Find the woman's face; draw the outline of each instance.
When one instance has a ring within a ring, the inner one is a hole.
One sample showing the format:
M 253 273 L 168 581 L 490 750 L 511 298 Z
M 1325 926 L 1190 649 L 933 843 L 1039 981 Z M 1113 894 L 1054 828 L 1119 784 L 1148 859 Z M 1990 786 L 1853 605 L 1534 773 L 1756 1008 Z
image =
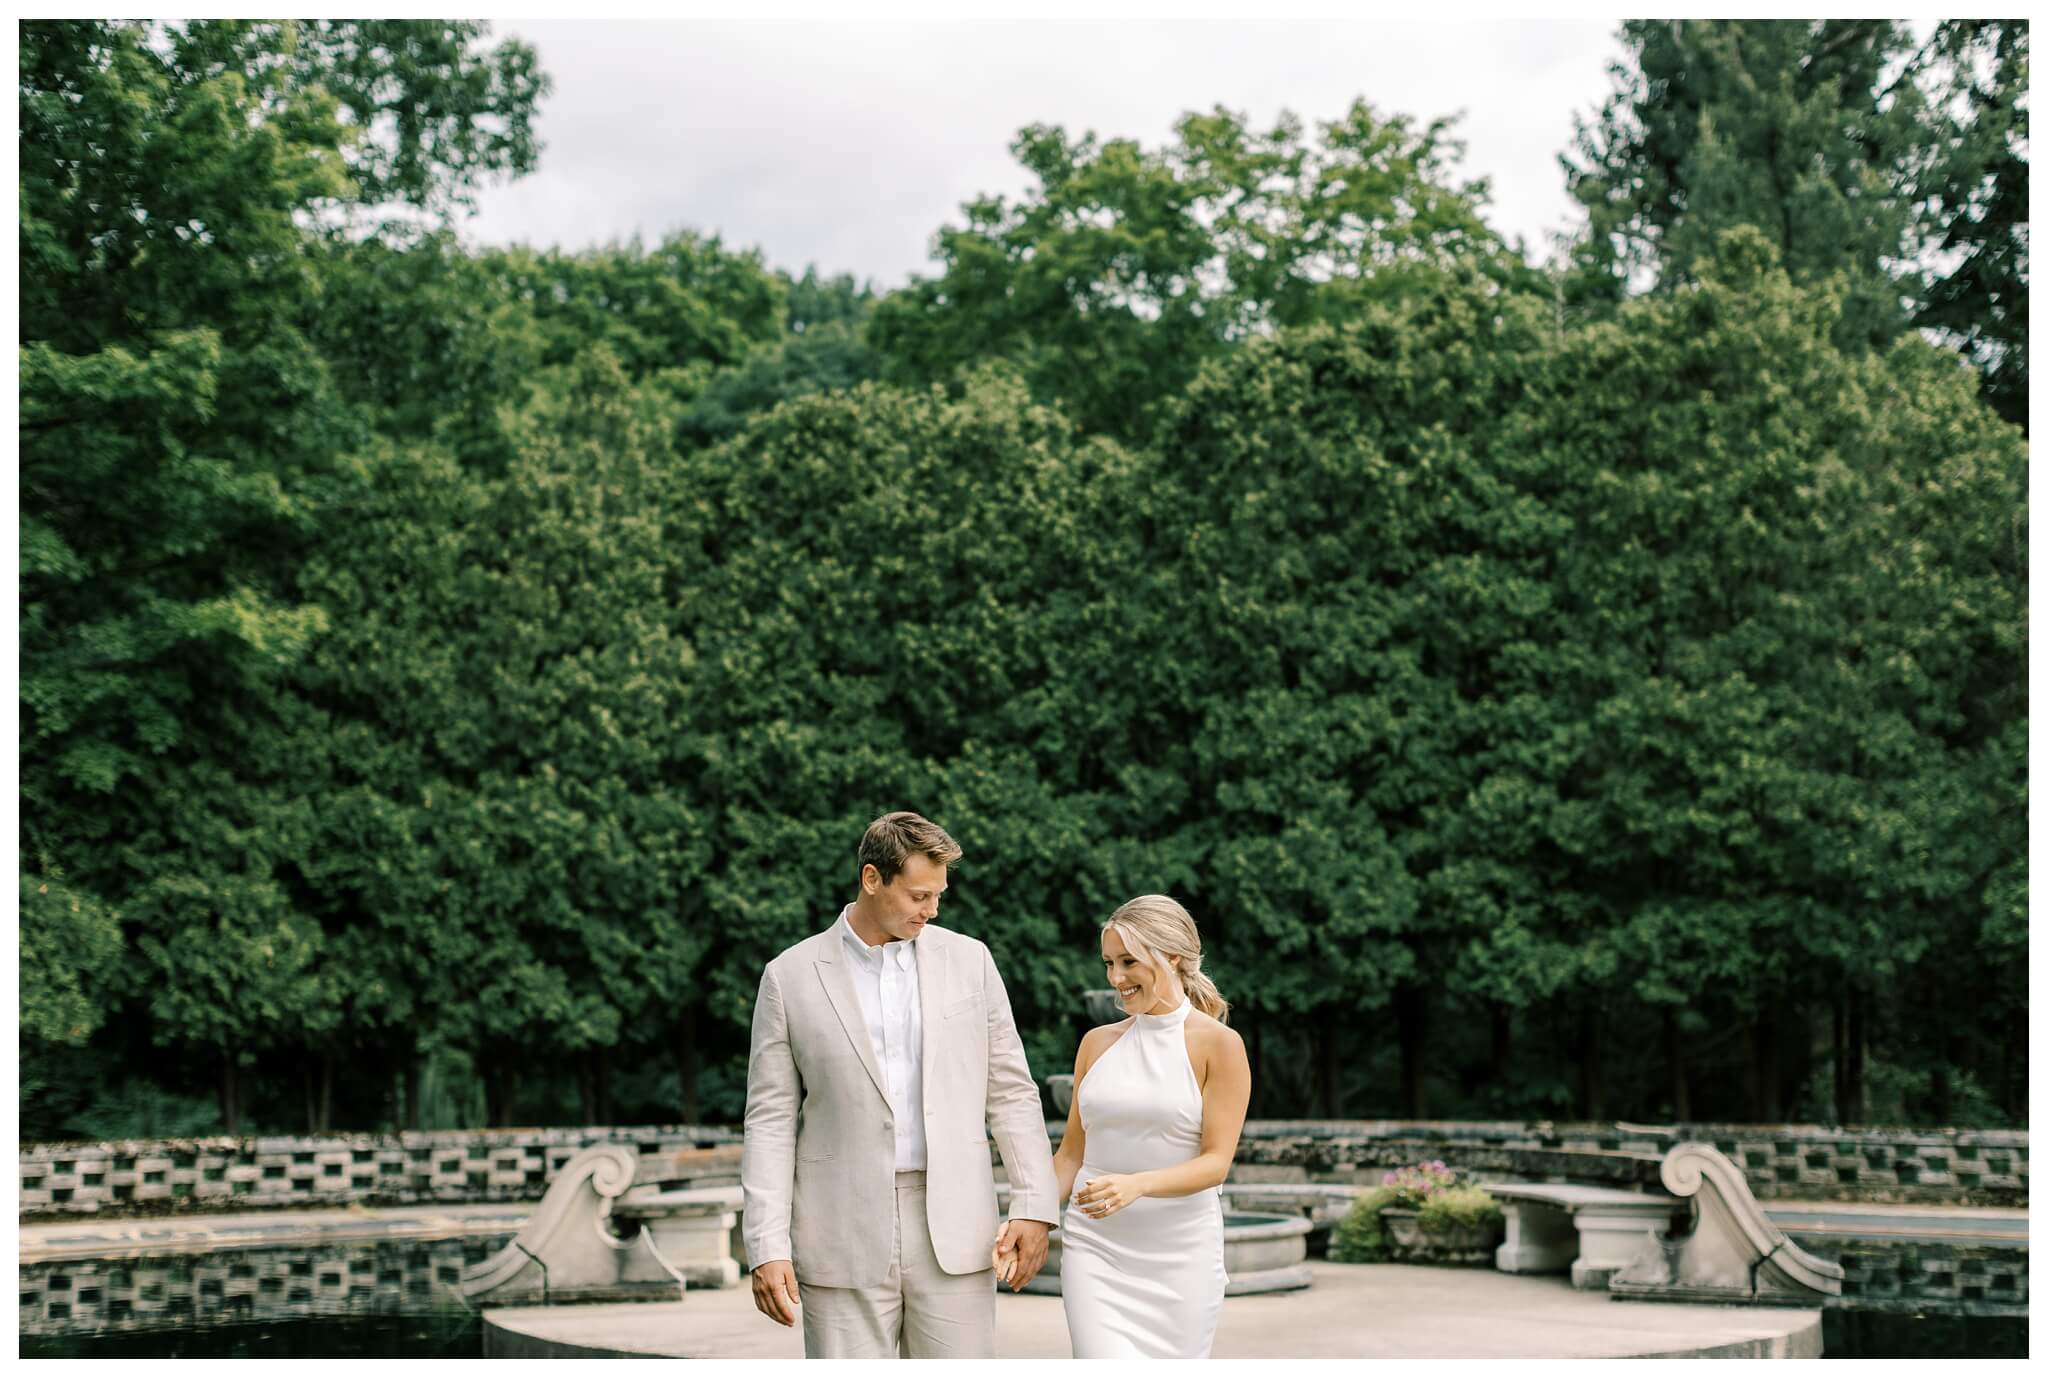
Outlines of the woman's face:
M 1102 953 L 1108 984 L 1119 993 L 1124 1011 L 1128 1014 L 1165 1014 L 1178 1007 L 1179 997 L 1156 969 L 1127 947 L 1117 927 L 1109 927 L 1102 932 Z M 1171 967 L 1178 967 L 1178 957 L 1167 957 Z

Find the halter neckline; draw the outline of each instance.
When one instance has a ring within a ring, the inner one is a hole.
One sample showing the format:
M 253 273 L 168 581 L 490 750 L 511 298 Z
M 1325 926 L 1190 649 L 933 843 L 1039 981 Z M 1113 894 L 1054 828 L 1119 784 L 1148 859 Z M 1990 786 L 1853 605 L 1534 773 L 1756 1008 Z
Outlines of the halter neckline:
M 1191 1003 L 1184 994 L 1180 1003 L 1174 1010 L 1161 1014 L 1138 1013 L 1133 1015 L 1134 1020 L 1139 1026 L 1156 1027 L 1176 1026 L 1185 1022 L 1192 1010 Z

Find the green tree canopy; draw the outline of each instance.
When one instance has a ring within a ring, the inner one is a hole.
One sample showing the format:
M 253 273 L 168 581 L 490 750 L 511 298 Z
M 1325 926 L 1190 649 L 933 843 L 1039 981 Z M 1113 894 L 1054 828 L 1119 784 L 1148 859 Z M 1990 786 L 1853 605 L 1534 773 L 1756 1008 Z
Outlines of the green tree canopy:
M 1152 408 L 1187 385 L 1203 361 L 1256 334 L 1353 312 L 1364 302 L 1396 297 L 1414 277 L 1457 264 L 1504 282 L 1529 284 L 1528 270 L 1481 218 L 1487 184 L 1452 180 L 1452 166 L 1461 150 L 1443 120 L 1419 128 L 1405 116 L 1382 117 L 1362 101 L 1310 134 L 1289 114 L 1264 131 L 1224 108 L 1182 117 L 1173 144 L 1150 152 L 1129 139 L 1073 138 L 1059 126 L 1030 125 L 1011 147 L 1036 184 L 1016 202 L 989 196 L 965 205 L 965 224 L 943 228 L 935 245 L 942 272 L 880 302 L 872 334 L 904 378 L 942 378 L 962 360 L 998 354 L 1016 360 L 1041 400 L 1055 400 L 1087 430 L 1138 440 L 1150 429 Z
M 317 290 L 317 219 L 345 205 L 393 197 L 427 205 L 487 174 L 531 165 L 530 107 L 543 88 L 519 44 L 479 49 L 482 26 L 231 21 L 34 21 L 21 25 L 21 590 L 23 865 L 38 897 L 62 885 L 60 912 L 114 912 L 144 935 L 165 1036 L 221 1046 L 258 1025 L 283 1038 L 312 1016 L 285 1007 L 313 997 L 289 979 L 312 939 L 268 867 L 285 780 L 257 769 L 283 674 L 328 620 L 291 589 L 291 565 L 346 482 L 335 459 L 365 435 L 299 323 L 304 298 Z M 199 1020 L 182 1000 L 218 1006 L 242 989 L 271 989 L 204 933 L 215 923 L 274 938 L 259 965 L 279 979 L 275 1022 L 246 1011 Z M 387 138 L 377 110 L 409 107 Z M 51 950 L 27 941 L 25 962 Z
M 1567 295 L 1597 315 L 1637 289 L 1673 290 L 1695 281 L 1694 264 L 1712 254 L 1722 230 L 1747 223 L 1766 235 L 1796 282 L 1814 282 L 1840 272 L 1849 284 L 1840 326 L 1845 345 L 1881 347 L 1908 325 L 1934 329 L 1961 346 L 1986 376 L 1987 395 L 2007 419 L 2025 420 L 2027 25 L 2000 21 L 1944 21 L 1921 46 L 1897 20 L 1640 20 L 1622 25 L 1629 56 L 1614 66 L 1615 91 L 1593 121 L 1580 121 L 1575 150 L 1561 159 L 1570 192 L 1587 209 L 1587 234 L 1575 245 Z

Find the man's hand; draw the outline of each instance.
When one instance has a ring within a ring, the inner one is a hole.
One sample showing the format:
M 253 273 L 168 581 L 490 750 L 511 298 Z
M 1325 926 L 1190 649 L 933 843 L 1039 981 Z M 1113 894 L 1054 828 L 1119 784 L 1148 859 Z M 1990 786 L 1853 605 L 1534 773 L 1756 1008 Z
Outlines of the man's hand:
M 996 1275 L 996 1281 L 1000 1284 L 1009 1281 L 1016 1269 L 1018 1257 L 1015 1251 L 1004 1252 L 1002 1246 L 1004 1228 L 999 1225 L 992 1248 L 991 1263 Z
M 1015 1266 L 1007 1276 L 1012 1293 L 1020 1291 L 1039 1271 L 1047 1258 L 1049 1227 L 1046 1222 L 1024 1219 L 1011 1219 L 1003 1227 L 996 1244 L 997 1255 L 1015 1253 Z
M 771 1260 L 754 1269 L 751 1278 L 753 1296 L 757 1308 L 765 1315 L 786 1327 L 794 1325 L 800 1304 L 794 1271 L 790 1260 Z M 1043 1237 L 1041 1233 L 1040 1260 L 1044 1257 Z

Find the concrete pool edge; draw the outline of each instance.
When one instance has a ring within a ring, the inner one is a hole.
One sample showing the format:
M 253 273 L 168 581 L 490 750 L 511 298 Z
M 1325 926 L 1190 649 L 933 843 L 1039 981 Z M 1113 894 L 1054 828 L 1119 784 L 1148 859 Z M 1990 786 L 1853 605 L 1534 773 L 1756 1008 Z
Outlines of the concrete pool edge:
M 1317 1261 L 1315 1291 L 1230 1298 L 1219 1326 L 1215 1357 L 1488 1358 L 1816 1358 L 1822 1355 L 1822 1314 L 1819 1310 L 1616 1302 L 1602 1294 L 1579 1292 L 1557 1279 L 1406 1265 L 1343 1265 Z M 485 1358 L 600 1357 L 784 1358 L 801 1356 L 801 1332 L 781 1329 L 756 1313 L 745 1288 L 690 1293 L 683 1302 L 486 1309 L 482 1314 Z M 1003 1358 L 1062 1358 L 1068 1350 L 1063 1311 L 1055 1298 L 1027 1295 L 999 1298 L 997 1352 Z M 1350 1304 L 1336 1307 L 1317 1303 L 1336 1293 Z

